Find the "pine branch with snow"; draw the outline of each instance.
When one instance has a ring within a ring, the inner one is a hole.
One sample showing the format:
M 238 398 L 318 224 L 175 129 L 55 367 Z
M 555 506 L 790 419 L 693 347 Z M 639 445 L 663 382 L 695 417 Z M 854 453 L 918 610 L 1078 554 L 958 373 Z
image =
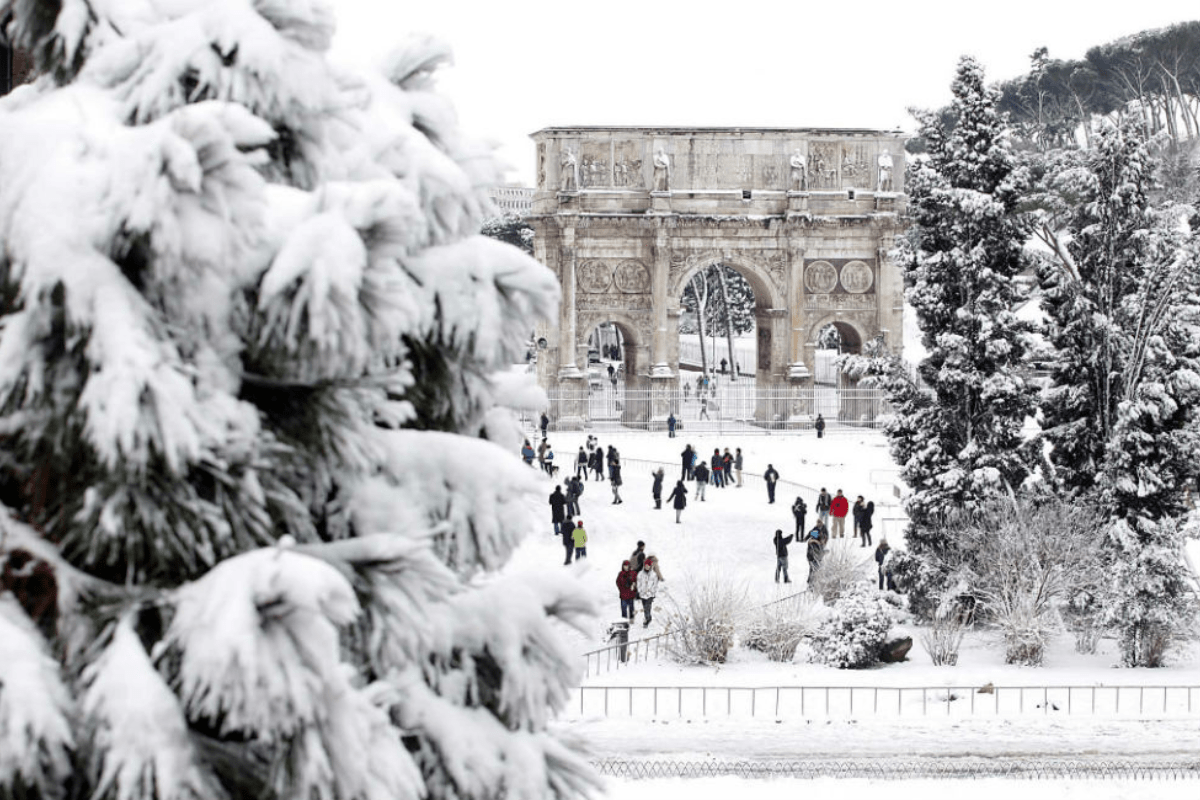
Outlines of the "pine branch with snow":
M 549 736 L 547 722 L 566 703 L 576 665 L 559 638 L 560 625 L 581 626 L 591 613 L 572 577 L 512 574 L 507 562 L 532 524 L 523 498 L 537 487 L 510 445 L 516 423 L 497 403 L 535 391 L 500 374 L 523 353 L 530 324 L 553 314 L 559 291 L 552 273 L 515 248 L 478 235 L 498 173 L 490 152 L 464 135 L 431 78 L 449 51 L 434 39 L 410 38 L 379 72 L 354 72 L 329 63 L 332 9 L 314 0 L 194 0 L 154 5 L 92 0 L 0 0 L 18 46 L 34 53 L 39 78 L 0 101 L 0 450 L 0 632 L 0 795 L 129 798 L 562 798 L 592 794 L 598 787 L 578 744 Z

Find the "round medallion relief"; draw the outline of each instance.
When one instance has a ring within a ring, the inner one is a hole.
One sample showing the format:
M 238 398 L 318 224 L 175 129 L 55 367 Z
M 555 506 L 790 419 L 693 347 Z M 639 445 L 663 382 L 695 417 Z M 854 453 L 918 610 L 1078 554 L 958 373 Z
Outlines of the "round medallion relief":
M 585 261 L 578 268 L 578 283 L 581 290 L 588 293 L 602 293 L 607 291 L 612 282 L 612 272 L 608 265 L 601 261 Z
M 821 294 L 828 294 L 836 287 L 838 280 L 838 273 L 835 267 L 827 261 L 817 261 L 808 265 L 805 270 L 804 279 L 805 286 L 810 293 Z
M 873 286 L 873 273 L 869 265 L 861 261 L 852 261 L 842 266 L 840 277 L 841 284 L 847 292 L 858 294 L 867 292 Z
M 626 293 L 641 293 L 648 292 L 650 288 L 650 276 L 644 265 L 637 261 L 622 261 L 615 270 L 615 280 L 617 288 Z

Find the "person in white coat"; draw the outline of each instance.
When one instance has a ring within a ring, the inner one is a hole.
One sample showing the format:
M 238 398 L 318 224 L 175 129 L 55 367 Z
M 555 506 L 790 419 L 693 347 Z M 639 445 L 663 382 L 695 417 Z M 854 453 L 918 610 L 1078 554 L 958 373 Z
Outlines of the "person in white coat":
M 637 576 L 637 591 L 642 603 L 644 618 L 643 628 L 648 626 L 652 620 L 652 607 L 657 591 L 660 580 L 654 569 L 654 562 L 648 557 L 644 563 L 642 571 Z

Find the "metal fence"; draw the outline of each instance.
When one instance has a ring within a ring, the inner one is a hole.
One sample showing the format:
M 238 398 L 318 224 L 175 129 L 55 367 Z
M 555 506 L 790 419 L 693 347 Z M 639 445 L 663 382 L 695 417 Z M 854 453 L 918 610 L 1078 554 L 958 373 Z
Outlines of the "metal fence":
M 718 378 L 716 386 L 700 393 L 691 383 L 661 389 L 625 385 L 621 382 L 597 381 L 587 390 L 548 388 L 550 430 L 570 429 L 605 430 L 665 430 L 667 417 L 675 415 L 679 431 L 703 433 L 732 431 L 767 434 L 784 431 L 812 431 L 818 414 L 825 420 L 827 433 L 880 427 L 890 412 L 885 395 L 880 389 L 848 388 L 826 385 L 796 386 L 774 383 L 761 385 L 751 378 L 733 382 Z M 527 414 L 523 420 L 531 430 L 536 429 L 540 414 Z
M 794 759 L 716 760 L 652 759 L 640 760 L 611 758 L 592 761 L 599 774 L 613 777 L 639 779 L 735 776 L 745 778 L 858 778 L 888 780 L 905 779 L 975 779 L 998 778 L 1031 780 L 1076 779 L 1133 780 L 1192 780 L 1200 778 L 1200 758 L 1073 758 L 992 756 L 932 757 L 905 756 L 851 760 L 843 759 Z
M 677 638 L 683 631 L 675 629 L 623 643 L 611 644 L 584 653 L 585 663 L 585 677 L 608 672 L 658 659 L 671 654 Z M 798 603 L 811 595 L 807 590 L 758 606 L 745 613 L 752 614 L 773 606 Z
M 904 717 L 944 716 L 948 717 L 1054 715 L 1089 716 L 1143 719 L 1184 718 L 1200 717 L 1200 686 L 997 686 L 985 694 L 975 687 L 915 686 L 886 687 L 832 686 L 723 687 L 715 686 L 584 686 L 576 689 L 579 715 L 644 719 L 668 717 L 704 718 L 715 717 L 811 719 L 815 718 Z

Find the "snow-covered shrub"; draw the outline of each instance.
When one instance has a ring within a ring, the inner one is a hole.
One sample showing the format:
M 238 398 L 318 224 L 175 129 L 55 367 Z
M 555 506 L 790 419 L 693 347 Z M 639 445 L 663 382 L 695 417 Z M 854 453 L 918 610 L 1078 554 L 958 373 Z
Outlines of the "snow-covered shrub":
M 814 661 L 842 669 L 868 667 L 878 662 L 881 649 L 896 618 L 893 605 L 882 598 L 879 592 L 873 587 L 861 583 L 849 589 L 833 606 L 829 614 L 820 624 L 809 639 L 810 656 Z
M 1105 629 L 1102 618 L 1102 611 L 1096 594 L 1092 591 L 1078 590 L 1069 597 L 1064 605 L 1061 613 L 1064 621 L 1068 628 L 1074 635 L 1074 647 L 1076 652 L 1082 654 L 1094 654 Z
M 919 639 L 923 647 L 929 655 L 933 664 L 937 666 L 955 666 L 963 639 L 973 623 L 973 617 L 968 609 L 957 603 L 948 608 L 935 611 L 929 625 L 920 635 Z
M 897 588 L 907 597 L 910 610 L 916 618 L 925 621 L 934 621 L 941 596 L 948 590 L 948 573 L 934 563 L 932 559 L 917 556 L 907 549 L 897 548 L 891 551 L 891 564 L 893 580 Z
M 762 652 L 772 661 L 789 662 L 794 659 L 798 645 L 807 636 L 812 634 L 826 610 L 819 598 L 811 594 L 806 594 L 790 603 L 774 603 L 758 611 L 743 628 L 739 636 L 740 643 L 750 649 Z
M 669 646 L 673 657 L 682 662 L 703 664 L 724 663 L 735 641 L 736 618 L 746 607 L 746 590 L 743 585 L 731 584 L 725 576 L 711 575 L 706 578 L 692 583 L 684 601 L 679 603 L 673 595 L 667 595 L 665 614 L 667 629 L 675 631 Z
M 816 572 L 810 585 L 810 590 L 823 598 L 827 604 L 832 604 L 849 592 L 852 588 L 873 581 L 876 573 L 874 566 L 873 555 L 863 555 L 858 547 L 851 545 L 842 546 L 840 539 L 837 544 L 830 542 L 825 551 L 819 568 Z

